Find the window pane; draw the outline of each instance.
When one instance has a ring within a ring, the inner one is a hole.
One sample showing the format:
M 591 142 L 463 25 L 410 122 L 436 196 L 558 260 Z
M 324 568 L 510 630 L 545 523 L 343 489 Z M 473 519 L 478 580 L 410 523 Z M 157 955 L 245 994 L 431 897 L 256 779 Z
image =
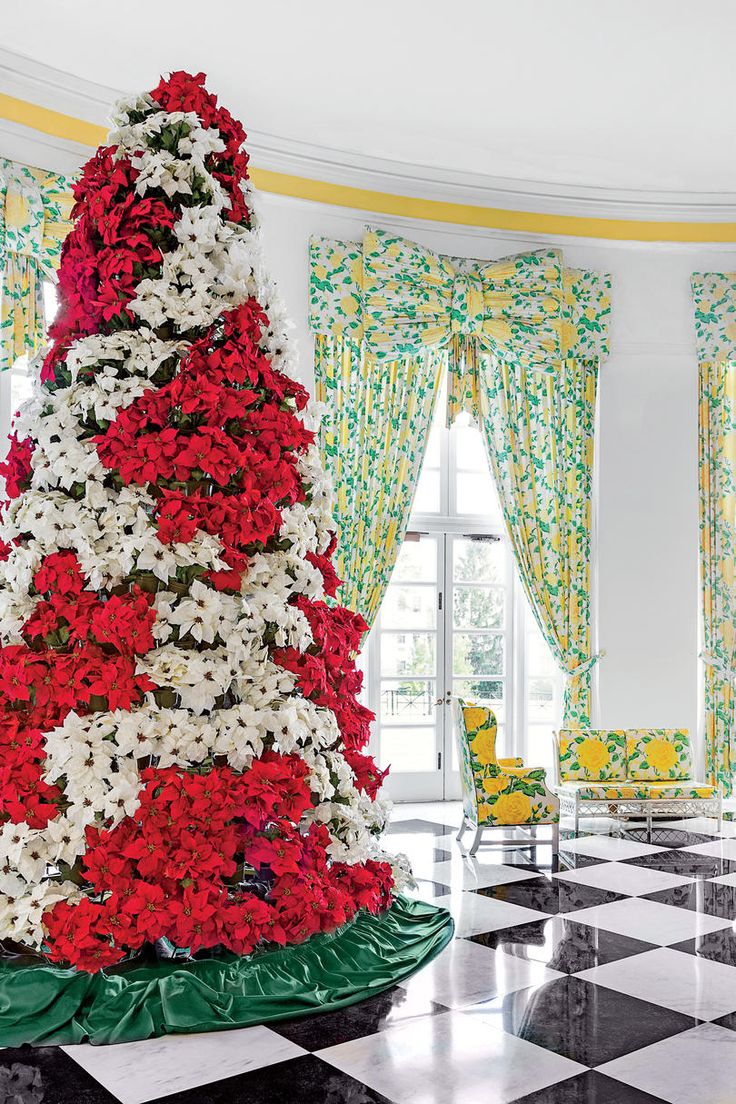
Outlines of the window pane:
M 436 672 L 435 647 L 435 637 L 427 633 L 381 633 L 381 674 L 388 676 L 421 675 L 433 676 Z
M 31 396 L 31 382 L 27 370 L 27 366 L 20 366 L 17 361 L 11 372 L 11 414 L 14 415 L 22 403 Z
M 390 767 L 393 773 L 436 770 L 436 740 L 435 727 L 381 727 L 381 745 L 379 764 L 381 768 Z
M 453 695 L 474 704 L 490 707 L 499 723 L 505 721 L 504 681 L 496 679 L 453 679 Z
M 436 684 L 434 680 L 399 680 L 381 681 L 380 710 L 381 721 L 396 722 L 434 722 L 435 714 Z
M 501 587 L 457 586 L 454 589 L 454 603 L 453 614 L 455 626 L 461 628 L 503 628 L 505 616 L 505 589 Z
M 554 680 L 546 678 L 529 678 L 528 683 L 528 716 L 530 722 L 546 722 L 554 725 L 556 708 Z
M 528 738 L 527 743 L 528 751 L 524 766 L 534 767 L 543 767 L 547 772 L 547 785 L 553 784 L 554 778 L 553 770 L 554 750 L 553 737 L 554 725 L 530 724 L 528 728 Z
M 426 538 L 418 540 L 405 540 L 400 550 L 391 580 L 392 584 L 403 582 L 435 582 L 437 572 L 437 545 L 435 540 Z
M 486 470 L 485 472 L 469 472 L 457 471 L 456 495 L 457 513 L 476 516 L 481 515 L 495 521 L 500 518 L 501 513 L 494 484 L 490 472 Z
M 452 431 L 455 437 L 456 463 L 458 470 L 488 472 L 488 460 L 486 455 L 481 433 L 477 426 L 454 424 Z
M 434 629 L 436 622 L 437 600 L 437 592 L 434 586 L 395 585 L 389 585 L 381 610 L 381 628 L 417 628 Z
M 501 583 L 505 581 L 506 568 L 505 563 L 505 543 L 500 540 L 473 540 L 465 538 L 454 540 L 454 571 L 453 576 L 456 581 Z
M 54 321 L 58 308 L 58 293 L 56 285 L 49 279 L 43 281 L 44 306 L 46 325 L 48 326 Z
M 453 638 L 453 655 L 454 675 L 491 675 L 504 673 L 504 637 L 500 634 L 487 634 L 456 632 Z
M 440 509 L 440 469 L 428 468 L 425 464 L 420 475 L 412 507 L 412 513 L 438 513 Z
M 545 641 L 533 616 L 530 612 L 527 619 L 527 641 L 526 662 L 529 675 L 538 676 L 546 676 L 553 679 L 558 673 L 558 669 L 548 644 Z

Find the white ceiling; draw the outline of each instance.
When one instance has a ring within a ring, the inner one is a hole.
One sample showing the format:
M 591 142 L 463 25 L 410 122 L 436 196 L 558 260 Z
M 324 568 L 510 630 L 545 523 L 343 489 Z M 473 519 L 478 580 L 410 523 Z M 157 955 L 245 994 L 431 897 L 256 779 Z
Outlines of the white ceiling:
M 373 158 L 426 166 L 432 174 L 454 178 L 470 174 L 576 188 L 643 191 L 651 194 L 736 193 L 736 144 L 733 133 L 736 102 L 736 5 L 727 0 L 430 0 L 95 0 L 24 0 L 3 5 L 0 46 L 83 78 L 126 91 L 154 87 L 160 73 L 178 68 L 203 69 L 221 100 L 254 131 Z

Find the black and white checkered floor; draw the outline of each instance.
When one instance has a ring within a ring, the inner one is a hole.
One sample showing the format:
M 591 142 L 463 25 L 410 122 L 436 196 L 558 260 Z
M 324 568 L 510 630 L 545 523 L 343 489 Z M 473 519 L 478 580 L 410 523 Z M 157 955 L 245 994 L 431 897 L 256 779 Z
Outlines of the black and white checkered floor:
M 456 938 L 440 957 L 401 986 L 352 1008 L 299 1021 L 221 1033 L 172 1037 L 107 1047 L 75 1046 L 0 1050 L 0 1101 L 15 1104 L 269 1104 L 631 1104 L 735 1104 L 736 1096 L 736 825 L 704 820 L 676 821 L 655 830 L 651 845 L 636 826 L 617 837 L 613 821 L 585 822 L 579 837 L 562 840 L 559 870 L 551 867 L 550 846 L 539 844 L 535 853 L 483 847 L 474 860 L 453 841 L 459 805 L 397 806 L 390 843 L 411 856 L 422 896 L 447 906 L 456 918 Z

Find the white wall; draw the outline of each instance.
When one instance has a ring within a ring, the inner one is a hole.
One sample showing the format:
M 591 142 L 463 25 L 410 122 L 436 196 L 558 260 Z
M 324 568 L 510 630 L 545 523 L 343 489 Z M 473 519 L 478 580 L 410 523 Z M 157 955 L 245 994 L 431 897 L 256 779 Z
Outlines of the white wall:
M 539 238 L 392 219 L 263 194 L 260 205 L 267 261 L 281 288 L 295 326 L 305 382 L 312 382 L 311 340 L 307 326 L 308 242 L 311 233 L 345 239 L 358 238 L 367 223 L 392 229 L 450 255 L 494 258 L 531 246 L 560 245 L 570 265 L 608 270 L 613 275 L 612 353 L 601 371 L 598 448 L 598 638 L 607 655 L 599 664 L 599 705 L 593 721 L 603 727 L 686 726 L 695 734 L 698 722 L 697 433 L 697 376 L 689 284 L 692 271 L 736 269 L 736 248 Z

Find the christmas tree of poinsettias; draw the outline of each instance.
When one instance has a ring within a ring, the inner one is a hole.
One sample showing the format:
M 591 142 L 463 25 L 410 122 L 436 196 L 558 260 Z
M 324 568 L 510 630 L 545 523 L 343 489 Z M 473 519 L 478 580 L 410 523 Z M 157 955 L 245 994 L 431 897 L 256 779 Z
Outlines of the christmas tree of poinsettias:
M 282 310 L 262 266 L 241 127 L 204 87 L 204 77 L 175 73 L 152 91 L 118 105 L 109 142 L 88 161 L 75 188 L 74 228 L 65 242 L 59 277 L 60 304 L 48 352 L 38 359 L 33 395 L 17 415 L 4 474 L 7 498 L 0 529 L 0 941 L 37 950 L 53 961 L 93 972 L 162 940 L 193 953 L 218 946 L 245 955 L 257 948 L 295 943 L 348 922 L 360 909 L 385 910 L 404 873 L 379 847 L 387 809 L 376 796 L 382 777 L 364 750 L 372 716 L 357 700 L 361 680 L 353 659 L 366 626 L 360 616 L 324 600 L 336 594 L 331 488 L 320 462 L 305 389 L 296 378 Z

